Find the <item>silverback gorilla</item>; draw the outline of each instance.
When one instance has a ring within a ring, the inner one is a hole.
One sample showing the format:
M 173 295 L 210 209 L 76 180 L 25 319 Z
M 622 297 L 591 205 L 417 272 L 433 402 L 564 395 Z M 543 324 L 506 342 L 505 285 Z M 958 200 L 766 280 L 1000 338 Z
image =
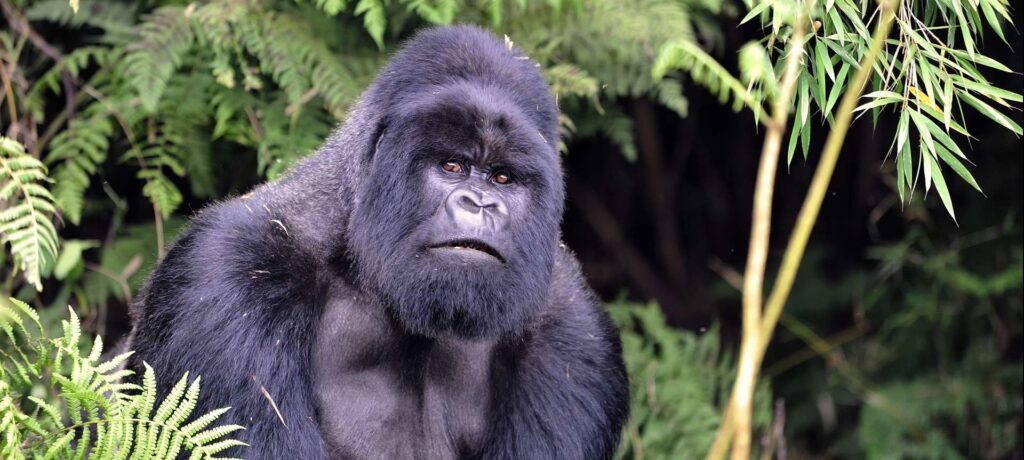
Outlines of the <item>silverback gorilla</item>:
M 607 459 L 613 455 L 628 409 L 628 388 L 617 334 L 584 280 L 574 256 L 559 241 L 565 188 L 558 154 L 557 105 L 534 63 L 515 48 L 479 28 L 460 26 L 430 29 L 410 40 L 392 59 L 351 112 L 349 118 L 314 155 L 295 166 L 285 178 L 201 211 L 149 278 L 133 308 L 132 369 L 142 371 L 144 361 L 154 368 L 163 395 L 184 372 L 202 376 L 203 394 L 196 413 L 231 406 L 225 420 L 248 427 L 238 437 L 251 446 L 227 454 L 252 459 Z

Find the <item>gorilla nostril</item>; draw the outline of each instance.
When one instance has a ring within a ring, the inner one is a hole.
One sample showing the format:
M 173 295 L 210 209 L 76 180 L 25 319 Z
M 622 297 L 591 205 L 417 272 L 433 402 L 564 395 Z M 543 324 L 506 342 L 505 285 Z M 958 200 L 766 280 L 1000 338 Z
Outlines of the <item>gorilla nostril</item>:
M 485 206 L 481 204 L 480 200 L 475 199 L 467 193 L 458 198 L 458 203 L 466 210 L 474 212 L 478 212 L 478 211 Z

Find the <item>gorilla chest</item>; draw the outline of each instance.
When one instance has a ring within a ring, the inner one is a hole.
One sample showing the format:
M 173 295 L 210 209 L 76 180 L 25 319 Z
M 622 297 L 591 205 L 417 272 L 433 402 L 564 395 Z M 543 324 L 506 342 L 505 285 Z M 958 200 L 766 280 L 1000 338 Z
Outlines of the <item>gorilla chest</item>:
M 348 292 L 343 295 L 334 295 L 327 305 L 314 348 L 314 386 L 320 430 L 331 457 L 341 459 L 418 459 L 435 460 L 464 458 L 479 450 L 486 432 L 488 409 L 492 399 L 491 376 L 494 362 L 491 344 L 451 340 L 432 340 L 403 334 L 391 325 L 380 306 L 367 302 L 355 293 Z

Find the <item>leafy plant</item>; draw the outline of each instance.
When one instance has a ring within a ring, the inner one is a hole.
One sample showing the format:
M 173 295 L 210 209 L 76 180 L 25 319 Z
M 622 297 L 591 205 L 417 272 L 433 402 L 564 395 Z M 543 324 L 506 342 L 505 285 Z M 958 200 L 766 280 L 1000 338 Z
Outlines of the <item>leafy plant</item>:
M 1019 110 L 1024 98 L 1020 93 L 995 86 L 985 74 L 993 71 L 1010 73 L 1009 67 L 981 53 L 978 47 L 986 27 L 1005 43 L 1004 23 L 1013 23 L 1007 0 L 961 0 L 896 2 L 894 35 L 886 37 L 885 46 L 871 70 L 870 89 L 856 109 L 858 115 L 870 113 L 874 122 L 891 111 L 899 119 L 892 146 L 900 199 L 909 200 L 921 181 L 927 193 L 934 187 L 948 214 L 955 219 L 955 212 L 943 170 L 951 171 L 980 193 L 981 187 L 965 164 L 969 162 L 957 139 L 972 139 L 963 121 L 964 107 L 970 108 L 1021 137 L 1023 128 L 1006 112 Z M 831 126 L 834 122 L 840 96 L 850 89 L 853 74 L 868 51 L 872 36 L 868 25 L 881 16 L 870 1 L 840 0 L 816 1 L 745 1 L 750 8 L 742 23 L 759 21 L 768 33 L 762 42 L 748 44 L 740 55 L 740 78 L 734 77 L 708 53 L 689 42 L 668 42 L 660 51 L 653 72 L 658 79 L 677 69 L 684 70 L 695 80 L 719 95 L 723 102 L 732 100 L 734 109 L 750 108 L 759 121 L 766 121 L 762 105 L 775 95 L 774 83 L 781 70 L 793 38 L 793 21 L 799 16 L 812 30 L 810 37 L 797 45 L 807 60 L 799 69 L 792 103 L 794 120 L 787 142 L 787 163 L 791 163 L 799 146 L 805 160 L 809 154 L 812 116 Z
M 923 171 L 926 192 L 934 185 L 948 213 L 955 219 L 952 201 L 939 164 L 943 162 L 979 191 L 978 183 L 957 158 L 967 158 L 948 134 L 951 130 L 970 136 L 953 115 L 962 100 L 1020 137 L 1021 126 L 980 100 L 984 97 L 1006 108 L 1023 101 L 1021 95 L 992 86 L 976 68 L 981 65 L 1009 72 L 1006 67 L 978 53 L 974 43 L 982 28 L 981 18 L 971 7 L 980 5 L 990 26 L 1001 36 L 1001 20 L 1011 21 L 1005 0 L 918 2 L 911 0 L 883 0 L 869 10 L 866 0 L 858 5 L 850 0 L 808 1 L 763 1 L 747 3 L 752 7 L 742 23 L 758 17 L 771 28 L 763 46 L 752 44 L 743 48 L 740 67 L 747 89 L 743 92 L 737 80 L 698 47 L 669 43 L 663 48 L 653 72 L 657 78 L 674 68 L 683 69 L 720 94 L 720 100 L 734 99 L 734 108 L 752 107 L 756 119 L 765 125 L 766 132 L 756 180 L 749 247 L 742 284 L 743 334 L 736 384 L 709 458 L 723 458 L 731 448 L 733 459 L 747 459 L 751 450 L 751 407 L 761 362 L 787 300 L 854 114 L 872 109 L 877 119 L 881 106 L 895 106 L 902 110 L 895 140 L 898 193 L 903 200 L 906 188 L 912 192 L 916 183 L 909 140 L 912 123 L 919 140 L 918 172 Z M 802 145 L 806 159 L 810 138 L 811 98 L 830 129 L 811 184 L 786 248 L 779 274 L 766 300 L 763 291 L 768 252 L 775 174 L 783 138 L 791 113 L 796 114 L 789 138 L 787 161 L 791 162 L 798 142 Z M 876 90 L 863 96 L 869 102 L 856 106 L 869 82 Z M 943 95 L 941 104 L 933 99 L 940 87 Z M 899 40 L 890 39 L 894 24 Z M 769 56 L 775 52 L 779 56 L 773 65 Z M 813 63 L 803 62 L 806 52 Z M 772 110 L 760 109 L 766 101 Z M 945 32 L 944 43 L 937 35 Z
M 190 452 L 193 459 L 214 459 L 216 454 L 242 443 L 227 436 L 243 427 L 235 425 L 212 425 L 227 409 L 220 409 L 194 417 L 192 413 L 200 394 L 200 378 L 189 381 L 187 373 L 158 405 L 154 371 L 147 365 L 140 385 L 124 381 L 133 373 L 121 367 L 131 352 L 102 361 L 103 345 L 100 336 L 95 338 L 87 355 L 79 346 L 83 338 L 78 318 L 72 310 L 69 319 L 62 321 L 62 336 L 47 339 L 43 334 L 43 326 L 35 310 L 17 299 L 0 302 L 0 328 L 4 335 L 0 348 L 0 457 L 13 460 L 28 458 L 79 459 L 176 458 L 179 452 Z
M 26 153 L 21 144 L 11 139 L 0 136 L 0 244 L 8 245 L 14 258 L 14 266 L 21 269 L 28 281 L 41 290 L 41 278 L 48 266 L 56 257 L 58 250 L 58 236 L 52 220 L 56 212 L 53 197 L 43 184 L 47 182 L 46 167 L 36 159 Z
M 1024 404 L 1020 391 L 1024 367 L 1003 358 L 1014 349 L 1009 337 L 1020 337 L 1024 316 L 1021 301 L 1024 284 L 1024 251 L 1017 240 L 1012 244 L 1007 236 L 1019 236 L 1020 227 L 1010 224 L 959 237 L 953 244 L 940 244 L 916 227 L 901 241 L 872 249 L 872 257 L 880 261 L 880 268 L 864 298 L 867 320 L 880 325 L 874 338 L 878 343 L 864 342 L 851 349 L 850 358 L 858 368 L 872 370 L 867 376 L 877 385 L 859 417 L 859 443 L 869 457 L 994 458 L 1009 456 L 1019 447 L 1019 433 L 1024 423 L 1020 413 Z M 878 348 L 879 343 L 886 343 L 899 355 Z M 980 261 L 991 268 L 979 269 Z
M 630 379 L 631 411 L 617 457 L 622 459 L 633 458 L 680 459 L 701 458 L 711 445 L 721 421 L 722 410 L 728 398 L 736 363 L 734 357 L 722 348 L 719 332 L 715 327 L 696 333 L 677 330 L 668 325 L 659 307 L 655 304 L 643 305 L 617 301 L 607 306 L 613 320 L 622 332 L 623 353 Z M 755 428 L 766 431 L 772 419 L 769 384 L 761 384 L 758 391 L 759 402 L 755 410 Z

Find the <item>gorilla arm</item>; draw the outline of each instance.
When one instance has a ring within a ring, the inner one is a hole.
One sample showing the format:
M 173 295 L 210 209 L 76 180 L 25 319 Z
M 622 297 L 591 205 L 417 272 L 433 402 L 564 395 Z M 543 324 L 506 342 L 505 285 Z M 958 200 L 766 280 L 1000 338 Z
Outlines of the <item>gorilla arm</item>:
M 506 376 L 496 375 L 496 393 L 502 395 L 493 414 L 493 429 L 480 458 L 522 459 L 610 459 L 615 452 L 622 426 L 628 414 L 629 397 L 618 335 L 585 282 L 575 257 L 566 249 L 560 249 L 556 258 L 547 310 L 532 326 L 524 344 L 510 347 L 520 350 Z
M 233 406 L 220 421 L 247 426 L 236 437 L 252 446 L 242 451 L 235 448 L 222 454 L 253 459 L 325 459 L 324 447 L 318 431 L 310 387 L 310 350 L 321 303 L 316 274 L 313 257 L 301 251 L 288 230 L 288 221 L 263 204 L 257 196 L 249 200 L 238 198 L 203 211 L 172 247 L 148 281 L 133 309 L 135 329 L 129 343 L 136 351 L 128 365 L 140 375 L 145 361 L 155 369 L 161 398 L 185 372 L 202 377 L 202 394 L 194 413 L 201 414 L 217 408 Z

